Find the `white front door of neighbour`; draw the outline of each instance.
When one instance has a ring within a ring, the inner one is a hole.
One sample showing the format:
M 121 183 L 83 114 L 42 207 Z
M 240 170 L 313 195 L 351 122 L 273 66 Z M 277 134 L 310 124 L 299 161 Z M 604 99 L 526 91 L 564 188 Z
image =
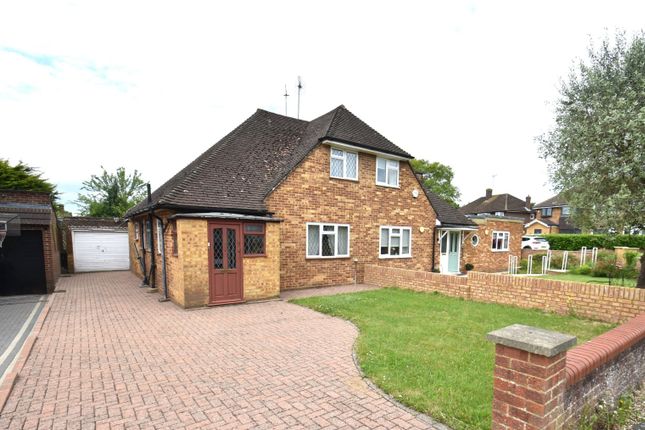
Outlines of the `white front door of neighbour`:
M 441 230 L 439 235 L 440 249 L 440 272 L 448 274 L 451 273 L 459 273 L 461 244 L 461 231 L 450 230 L 450 231 Z
M 129 270 L 129 256 L 128 233 L 119 231 L 96 231 L 73 231 L 73 248 L 74 272 Z

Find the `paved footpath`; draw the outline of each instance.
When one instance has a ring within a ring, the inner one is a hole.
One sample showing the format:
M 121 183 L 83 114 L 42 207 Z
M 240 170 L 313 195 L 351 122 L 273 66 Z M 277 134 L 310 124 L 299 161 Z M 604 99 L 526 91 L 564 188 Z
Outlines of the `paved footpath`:
M 0 416 L 0 428 L 201 428 L 224 429 L 264 428 L 304 428 L 403 429 L 442 428 L 424 416 L 413 413 L 395 404 L 363 380 L 352 359 L 352 347 L 358 331 L 350 323 L 281 301 L 185 311 L 169 302 L 159 303 L 157 294 L 149 294 L 136 287 L 140 282 L 127 271 L 97 274 L 84 274 L 62 279 L 57 287 L 67 291 L 56 295 L 40 335 Z

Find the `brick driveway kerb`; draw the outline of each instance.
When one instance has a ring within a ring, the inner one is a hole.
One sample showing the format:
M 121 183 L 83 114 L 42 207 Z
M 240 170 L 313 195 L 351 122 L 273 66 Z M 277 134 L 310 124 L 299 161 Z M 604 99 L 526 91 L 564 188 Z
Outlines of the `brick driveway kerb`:
M 0 416 L 0 428 L 330 428 L 443 428 L 426 417 L 403 408 L 364 381 L 351 356 L 358 331 L 351 323 L 280 301 L 185 312 L 171 303 L 159 303 L 155 294 L 147 294 L 138 288 L 139 280 L 126 271 L 78 275 L 60 280 L 59 287 L 68 291 L 57 296 L 30 355 Z

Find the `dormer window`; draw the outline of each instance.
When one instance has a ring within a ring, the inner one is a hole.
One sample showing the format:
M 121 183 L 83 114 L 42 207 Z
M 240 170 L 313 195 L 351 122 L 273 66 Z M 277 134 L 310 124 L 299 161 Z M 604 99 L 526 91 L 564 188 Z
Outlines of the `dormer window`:
M 376 160 L 376 184 L 379 185 L 391 187 L 399 187 L 399 161 L 377 157 Z
M 358 180 L 358 154 L 356 153 L 337 149 L 332 147 L 330 155 L 330 177 L 339 179 Z

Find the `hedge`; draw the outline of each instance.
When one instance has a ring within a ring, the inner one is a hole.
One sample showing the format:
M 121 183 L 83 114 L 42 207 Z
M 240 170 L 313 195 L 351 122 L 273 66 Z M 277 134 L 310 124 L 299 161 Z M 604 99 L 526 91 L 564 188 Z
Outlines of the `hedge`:
M 558 250 L 570 250 L 568 251 L 580 250 L 584 245 L 589 249 L 594 247 L 608 249 L 612 249 L 616 246 L 624 246 L 645 249 L 645 235 L 626 235 L 590 234 L 550 234 L 541 236 L 547 239 L 551 249 Z

